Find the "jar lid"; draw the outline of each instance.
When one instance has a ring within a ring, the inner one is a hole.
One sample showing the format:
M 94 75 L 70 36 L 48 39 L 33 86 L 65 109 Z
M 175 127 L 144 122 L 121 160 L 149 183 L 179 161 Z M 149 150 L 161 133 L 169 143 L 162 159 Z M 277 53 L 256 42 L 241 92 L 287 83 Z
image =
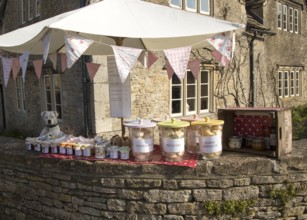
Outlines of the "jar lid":
M 212 121 L 209 117 L 205 117 L 204 120 L 195 121 L 190 124 L 193 125 L 206 125 L 210 126 L 219 125 L 223 125 L 224 123 L 224 121 L 222 120 L 218 120 L 212 119 Z
M 125 123 L 123 124 L 127 127 L 134 128 L 144 128 L 155 127 L 156 125 L 156 123 L 149 120 L 144 120 L 140 119 L 138 120 Z
M 161 122 L 158 123 L 158 126 L 170 128 L 179 128 L 186 127 L 190 125 L 190 123 L 186 121 L 182 121 L 176 120 L 173 118 L 169 121 L 165 121 Z
M 199 116 L 195 114 L 196 115 L 194 115 L 190 117 L 184 117 L 180 119 L 183 121 L 193 122 L 192 121 L 204 120 L 204 118 L 200 117 Z

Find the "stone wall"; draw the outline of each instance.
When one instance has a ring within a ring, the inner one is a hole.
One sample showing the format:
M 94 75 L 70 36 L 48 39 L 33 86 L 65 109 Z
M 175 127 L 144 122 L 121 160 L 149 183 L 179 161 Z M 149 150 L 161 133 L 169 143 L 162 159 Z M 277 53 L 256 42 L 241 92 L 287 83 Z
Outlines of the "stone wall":
M 228 152 L 224 152 L 218 160 L 199 160 L 197 168 L 193 169 L 185 167 L 162 165 L 113 163 L 107 162 L 93 162 L 77 160 L 45 159 L 39 157 L 39 153 L 24 150 L 23 141 L 6 138 L 0 138 L 0 213 L 1 219 L 97 219 L 190 219 L 213 219 L 204 204 L 216 204 L 220 202 L 254 201 L 247 209 L 249 214 L 245 216 L 238 215 L 237 219 L 307 219 L 307 190 L 301 187 L 307 185 L 306 140 L 294 142 L 294 153 L 279 161 L 271 158 Z M 280 199 L 271 199 L 269 193 L 290 185 L 302 188 L 283 207 Z M 236 219 L 230 215 L 220 215 L 215 219 Z

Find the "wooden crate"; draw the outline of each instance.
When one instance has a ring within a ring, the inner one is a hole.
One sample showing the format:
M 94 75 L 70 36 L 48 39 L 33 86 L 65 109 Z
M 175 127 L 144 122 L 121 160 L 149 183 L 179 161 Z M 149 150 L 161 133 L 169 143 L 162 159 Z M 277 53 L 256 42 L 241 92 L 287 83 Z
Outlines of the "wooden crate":
M 257 155 L 261 155 L 276 158 L 278 159 L 283 157 L 292 152 L 292 114 L 290 109 L 286 108 L 222 108 L 218 110 L 218 119 L 224 120 L 223 135 L 222 140 L 223 150 L 240 152 L 249 153 Z M 257 127 L 252 126 L 254 123 L 245 123 L 248 131 L 243 130 L 239 135 L 244 137 L 249 132 L 253 132 L 256 136 L 260 136 L 261 132 L 262 132 L 259 126 L 265 127 L 267 120 L 272 121 L 273 114 L 276 121 L 277 143 L 276 150 L 257 151 L 250 148 L 243 147 L 239 149 L 230 149 L 228 146 L 229 137 L 238 135 L 237 122 L 238 124 L 238 115 L 248 115 L 245 117 L 249 117 L 254 119 L 261 124 Z M 260 119 L 256 120 L 257 116 Z

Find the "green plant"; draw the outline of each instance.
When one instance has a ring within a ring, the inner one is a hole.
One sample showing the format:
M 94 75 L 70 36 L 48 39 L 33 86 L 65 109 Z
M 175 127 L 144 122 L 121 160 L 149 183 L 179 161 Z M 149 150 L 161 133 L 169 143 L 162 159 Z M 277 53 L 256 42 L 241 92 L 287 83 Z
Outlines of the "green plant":
M 270 192 L 270 198 L 275 199 L 280 201 L 282 206 L 284 206 L 297 195 L 301 191 L 306 189 L 306 185 L 302 185 L 296 186 L 294 184 L 290 183 L 286 183 L 283 187 L 275 189 L 272 189 Z
M 306 138 L 307 136 L 307 104 L 306 104 L 304 105 L 303 105 L 295 107 L 292 108 L 292 113 L 293 135 L 293 139 L 299 139 Z
M 230 215 L 235 217 L 241 215 L 246 215 L 247 213 L 248 207 L 252 206 L 255 202 L 254 200 L 231 200 L 229 201 L 220 201 L 222 202 L 214 201 L 209 201 L 205 202 L 205 207 L 207 211 L 210 215 L 221 215 L 225 214 L 226 215 Z

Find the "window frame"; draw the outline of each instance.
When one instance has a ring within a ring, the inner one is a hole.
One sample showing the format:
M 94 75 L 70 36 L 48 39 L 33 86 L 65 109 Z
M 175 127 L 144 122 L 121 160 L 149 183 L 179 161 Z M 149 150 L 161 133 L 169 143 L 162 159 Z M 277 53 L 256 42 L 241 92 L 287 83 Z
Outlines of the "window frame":
M 294 9 L 294 33 L 298 34 L 299 32 L 299 13 L 298 9 Z
M 295 96 L 300 96 L 301 92 L 301 86 L 300 81 L 301 83 L 300 76 L 300 71 L 295 71 Z
M 195 6 L 194 10 L 193 8 L 189 8 L 188 5 L 188 1 L 190 0 L 184 0 L 185 9 L 186 11 L 197 12 L 197 4 L 198 6 L 197 2 L 198 4 L 198 0 L 192 0 L 190 1 L 194 1 L 195 5 Z
M 35 13 L 35 17 L 39 17 L 41 14 L 41 0 L 35 0 L 35 8 L 34 6 Z M 38 2 L 40 6 L 39 9 L 39 11 L 37 6 Z
M 20 2 L 21 6 L 20 4 L 21 8 L 21 24 L 25 24 L 27 20 L 27 1 L 29 0 L 21 0 Z
M 43 79 L 43 90 L 44 98 L 45 102 L 43 106 L 44 106 L 44 110 L 49 111 L 57 111 L 59 116 L 58 117 L 59 120 L 63 120 L 63 110 L 62 91 L 62 83 L 61 74 L 57 73 L 58 74 L 47 74 L 42 77 Z M 60 81 L 60 104 L 57 104 L 56 99 L 56 94 L 55 81 L 56 81 L 55 77 L 59 77 Z M 46 78 L 50 77 L 50 89 L 47 89 L 46 84 Z M 47 91 L 51 91 L 50 92 L 51 103 L 48 102 L 47 95 Z M 58 111 L 57 106 L 60 106 L 60 112 Z M 48 105 L 52 107 L 50 109 L 48 106 Z
M 169 0 L 169 5 L 172 7 L 182 9 L 183 5 L 183 0 L 177 0 L 179 1 L 181 5 L 180 6 L 172 3 L 172 0 Z
M 283 30 L 286 31 L 288 30 L 288 26 L 287 28 L 288 24 L 288 7 L 287 5 L 283 5 Z
M 289 82 L 290 82 L 289 87 L 290 85 L 290 91 L 289 95 L 292 97 L 295 96 L 295 84 L 294 86 L 295 78 L 294 71 L 290 71 Z
M 292 34 L 293 33 L 294 25 L 294 16 L 293 12 L 293 10 L 294 12 L 293 7 L 289 7 L 289 30 Z
M 208 8 L 208 11 L 206 11 L 202 10 L 202 8 L 203 0 L 193 0 L 195 3 L 195 9 L 191 8 L 189 8 L 187 4 L 188 0 L 178 0 L 180 4 L 175 4 L 171 1 L 173 0 L 169 0 L 169 6 L 174 7 L 172 8 L 177 8 L 182 9 L 188 11 L 189 11 L 206 15 L 210 15 L 211 13 L 211 1 L 213 0 L 205 0 Z
M 203 11 L 201 10 L 202 6 L 201 8 L 202 4 L 202 0 L 198 0 L 199 2 L 198 1 L 199 9 L 200 14 L 210 15 L 211 11 L 210 6 L 211 8 L 211 2 L 210 1 L 212 0 L 207 0 L 208 11 L 206 12 L 207 11 Z
M 17 76 L 15 82 L 16 101 L 17 110 L 20 111 L 26 111 L 25 89 L 24 82 L 21 76 Z
M 278 97 L 281 98 L 289 98 L 296 97 L 300 96 L 301 92 L 301 86 L 300 75 L 300 70 L 295 70 L 295 68 L 289 68 L 291 69 L 279 70 L 278 73 L 278 87 L 277 85 L 278 91 Z
M 282 20 L 283 13 L 282 9 L 282 5 L 281 2 L 278 2 L 277 17 L 277 25 L 278 29 L 280 29 L 281 31 L 283 23 Z
M 190 116 L 196 114 L 202 114 L 209 113 L 209 112 L 211 108 L 211 104 L 212 98 L 211 99 L 212 90 L 211 92 L 212 74 L 213 74 L 211 69 L 202 69 L 198 75 L 198 77 L 195 81 L 194 85 L 196 85 L 195 88 L 195 111 L 188 111 L 187 106 L 187 99 L 188 101 L 187 92 L 187 86 L 189 85 L 187 82 L 187 77 L 184 78 L 180 84 L 181 91 L 180 92 L 180 98 L 174 99 L 173 98 L 173 94 L 172 94 L 174 85 L 175 86 L 179 86 L 179 84 L 173 84 L 173 78 L 170 81 L 170 113 L 171 117 L 175 117 Z M 201 86 L 206 84 L 207 86 L 207 108 L 205 109 L 201 109 L 201 99 L 206 96 L 201 96 Z M 180 112 L 176 113 L 172 113 L 173 104 L 173 101 L 178 101 L 179 99 L 181 104 L 180 107 Z M 201 77 L 203 77 L 202 73 L 206 73 L 207 75 L 207 82 L 205 83 L 201 83 Z M 191 70 L 187 69 L 187 74 L 192 71 Z M 173 77 L 175 76 L 176 78 L 175 73 L 174 73 Z
M 31 21 L 34 17 L 35 10 L 34 7 L 33 3 L 34 5 L 34 0 L 28 0 L 27 3 L 27 11 L 28 17 L 27 15 L 28 21 Z M 31 11 L 32 9 L 32 13 Z

